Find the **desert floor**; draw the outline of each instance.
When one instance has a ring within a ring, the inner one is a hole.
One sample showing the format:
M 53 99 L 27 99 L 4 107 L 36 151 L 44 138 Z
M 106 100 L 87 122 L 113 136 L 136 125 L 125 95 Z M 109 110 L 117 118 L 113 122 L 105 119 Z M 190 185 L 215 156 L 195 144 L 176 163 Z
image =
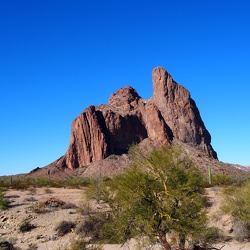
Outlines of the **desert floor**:
M 37 250 L 58 250 L 68 245 L 69 241 L 76 239 L 77 236 L 73 228 L 71 232 L 63 236 L 59 237 L 55 228 L 61 221 L 71 221 L 76 224 L 81 222 L 84 219 L 82 213 L 79 213 L 79 208 L 87 208 L 85 194 L 83 189 L 53 188 L 31 188 L 28 190 L 19 190 L 9 189 L 5 192 L 5 196 L 10 200 L 10 209 L 0 211 L 0 239 L 13 243 L 16 248 L 25 250 L 37 246 Z M 209 188 L 206 191 L 212 205 L 208 208 L 208 213 L 211 225 L 216 226 L 229 236 L 233 236 L 232 227 L 232 223 L 230 217 L 221 213 L 219 207 L 220 207 L 219 188 Z M 219 249 L 228 250 L 245 250 L 250 249 L 250 242 L 245 242 L 241 243 L 231 240 L 230 241 L 218 243 L 214 246 Z M 122 250 L 135 249 L 135 242 L 131 241 L 130 243 L 123 246 L 117 245 L 104 245 L 103 250 L 111 250 L 120 249 Z M 20 233 L 19 227 L 27 219 L 31 224 L 35 226 L 30 232 Z M 107 204 L 93 201 L 90 205 L 96 212 L 108 209 Z M 42 207 L 38 204 L 43 204 L 47 202 L 48 207 Z M 160 249 L 157 245 L 154 249 Z M 64 202 L 63 206 L 60 202 Z

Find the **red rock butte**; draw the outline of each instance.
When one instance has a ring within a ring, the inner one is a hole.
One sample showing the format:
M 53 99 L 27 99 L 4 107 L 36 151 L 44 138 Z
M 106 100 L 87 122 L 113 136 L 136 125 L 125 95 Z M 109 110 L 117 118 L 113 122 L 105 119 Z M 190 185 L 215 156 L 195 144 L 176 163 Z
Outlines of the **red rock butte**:
M 139 143 L 146 139 L 150 141 L 155 148 L 160 147 L 162 145 L 166 145 L 170 146 L 175 138 L 196 148 L 203 151 L 207 156 L 217 159 L 217 155 L 211 145 L 211 137 L 202 120 L 198 109 L 188 90 L 174 81 L 169 73 L 163 67 L 157 67 L 152 71 L 153 87 L 153 97 L 147 100 L 140 97 L 134 88 L 128 86 L 120 89 L 115 93 L 111 94 L 108 104 L 97 106 L 90 106 L 73 121 L 69 146 L 65 155 L 57 161 L 56 165 L 61 168 L 75 169 L 81 166 L 85 166 L 96 161 L 104 159 L 113 154 L 119 155 L 127 153 L 129 146 L 135 143 Z

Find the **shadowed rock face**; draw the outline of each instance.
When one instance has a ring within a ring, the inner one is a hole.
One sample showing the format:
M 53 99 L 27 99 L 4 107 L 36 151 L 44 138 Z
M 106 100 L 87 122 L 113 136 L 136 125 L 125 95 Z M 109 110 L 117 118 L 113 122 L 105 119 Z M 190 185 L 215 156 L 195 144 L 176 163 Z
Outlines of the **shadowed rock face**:
M 97 106 L 90 106 L 73 121 L 69 148 L 61 160 L 57 162 L 58 167 L 74 169 L 81 166 L 85 166 L 93 162 L 104 159 L 110 155 L 115 154 L 119 155 L 127 152 L 130 145 L 134 143 L 139 143 L 147 138 L 151 141 L 155 148 L 164 145 L 171 145 L 173 138 L 194 146 L 203 151 L 206 155 L 217 159 L 217 155 L 210 144 L 212 138 L 206 129 L 200 115 L 199 111 L 187 90 L 179 84 L 175 83 L 165 69 L 158 67 L 153 70 L 153 78 L 154 90 L 153 97 L 148 100 L 142 99 L 133 87 L 127 87 L 119 89 L 116 93 L 111 94 L 108 104 Z

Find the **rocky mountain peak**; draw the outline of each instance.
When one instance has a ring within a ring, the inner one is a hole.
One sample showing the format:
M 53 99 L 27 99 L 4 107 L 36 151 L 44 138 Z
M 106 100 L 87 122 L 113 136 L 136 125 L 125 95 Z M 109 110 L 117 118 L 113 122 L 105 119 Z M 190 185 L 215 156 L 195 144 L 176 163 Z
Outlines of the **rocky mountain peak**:
M 109 99 L 109 100 L 108 104 L 114 107 L 121 108 L 127 110 L 131 110 L 137 107 L 138 105 L 138 103 L 141 98 L 135 89 L 129 86 L 126 87 L 122 88 L 120 88 L 116 93 L 112 93 Z
M 146 140 L 155 147 L 159 147 L 162 145 L 167 145 L 171 146 L 173 138 L 193 146 L 202 151 L 209 157 L 217 159 L 217 155 L 211 145 L 211 137 L 202 120 L 198 109 L 188 90 L 175 82 L 167 71 L 161 67 L 157 67 L 152 71 L 153 87 L 153 97 L 148 100 L 142 99 L 138 94 L 135 89 L 129 86 L 121 89 L 111 95 L 107 105 L 91 106 L 88 108 L 73 121 L 70 143 L 69 147 L 65 155 L 56 163 L 57 167 L 73 169 L 104 159 L 112 154 L 121 155 L 127 152 L 130 145 L 134 143 L 141 143 Z

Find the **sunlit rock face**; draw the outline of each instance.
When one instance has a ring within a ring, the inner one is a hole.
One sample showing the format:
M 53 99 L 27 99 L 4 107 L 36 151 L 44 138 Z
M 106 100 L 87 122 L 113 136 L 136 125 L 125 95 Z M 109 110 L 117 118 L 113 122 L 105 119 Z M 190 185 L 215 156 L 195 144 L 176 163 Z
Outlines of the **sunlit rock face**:
M 156 149 L 162 145 L 170 146 L 174 138 L 194 146 L 203 151 L 206 155 L 217 159 L 217 155 L 211 145 L 211 137 L 202 120 L 198 109 L 188 90 L 175 82 L 165 69 L 158 67 L 153 70 L 152 76 L 154 93 L 151 99 L 147 100 L 140 97 L 134 88 L 128 86 L 120 89 L 115 93 L 111 94 L 108 104 L 97 106 L 91 106 L 87 108 L 73 121 L 69 147 L 66 153 L 58 163 L 58 167 L 74 169 L 81 166 L 85 166 L 93 162 L 104 159 L 110 155 L 114 154 L 119 155 L 127 153 L 129 146 L 133 144 L 142 142 L 146 137 Z

